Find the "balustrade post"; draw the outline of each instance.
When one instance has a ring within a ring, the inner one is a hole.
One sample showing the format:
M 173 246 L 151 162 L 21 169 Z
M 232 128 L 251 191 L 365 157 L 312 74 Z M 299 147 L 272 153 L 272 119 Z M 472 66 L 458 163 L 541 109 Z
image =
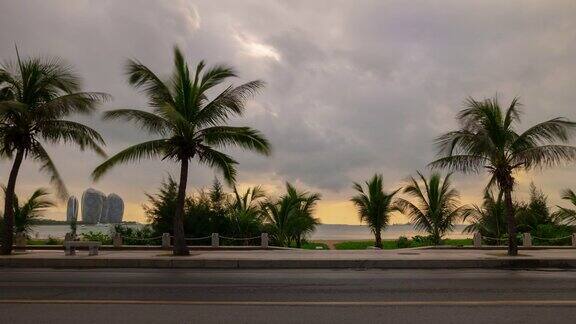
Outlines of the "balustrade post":
M 526 247 L 530 247 L 532 246 L 532 242 L 531 233 L 523 233 L 523 246 Z
M 211 236 L 211 246 L 215 248 L 218 248 L 219 246 L 219 234 L 217 233 L 212 233 Z
M 261 247 L 265 249 L 268 248 L 269 244 L 269 238 L 268 233 L 261 233 Z
M 162 236 L 162 248 L 165 249 L 169 249 L 171 246 L 171 238 L 169 233 L 163 233 Z

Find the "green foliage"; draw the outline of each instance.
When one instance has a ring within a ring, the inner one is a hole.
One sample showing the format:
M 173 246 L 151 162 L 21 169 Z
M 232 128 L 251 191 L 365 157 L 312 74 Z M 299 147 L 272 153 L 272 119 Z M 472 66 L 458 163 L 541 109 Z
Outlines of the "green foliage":
M 49 236 L 47 240 L 46 240 L 44 244 L 47 245 L 61 245 L 63 244 L 63 240 Z
M 434 245 L 431 237 L 427 236 L 415 236 L 411 239 L 407 239 L 406 237 L 399 237 L 398 240 L 383 240 L 383 249 L 395 249 L 419 247 L 431 246 Z M 348 241 L 334 244 L 337 250 L 363 250 L 374 246 L 374 241 L 368 240 L 370 241 Z M 444 239 L 441 245 L 456 246 L 469 246 L 473 244 L 472 239 Z
M 88 233 L 82 233 L 81 236 L 83 241 L 95 241 L 99 242 L 104 245 L 111 245 L 112 243 L 112 237 L 109 235 L 104 233 L 98 232 L 89 231 Z
M 407 248 L 411 246 L 410 240 L 406 237 L 404 236 L 400 236 L 396 241 L 396 246 L 399 248 Z
M 319 250 L 318 246 L 319 248 L 320 246 L 322 250 L 329 250 L 329 249 L 328 245 L 324 243 L 314 242 L 303 242 L 301 246 L 302 249 L 313 250 Z
M 572 209 L 558 206 L 558 210 L 553 216 L 556 218 L 557 222 L 565 223 L 571 225 L 576 225 L 576 209 Z M 576 195 L 573 190 L 569 189 L 564 189 L 561 194 L 561 198 L 570 202 L 573 207 L 576 207 Z
M 235 187 L 233 193 L 225 192 L 219 182 L 215 181 L 210 190 L 200 190 L 186 198 L 185 205 L 184 229 L 187 237 L 193 238 L 209 236 L 213 233 L 218 233 L 224 236 L 239 238 L 246 238 L 258 236 L 262 233 L 264 217 L 261 207 L 266 197 L 261 187 L 249 188 L 243 195 Z M 173 216 L 175 212 L 178 187 L 177 183 L 170 176 L 161 186 L 159 191 L 156 195 L 147 194 L 148 202 L 144 207 L 154 237 L 165 233 L 172 233 L 173 227 Z M 256 241 L 226 241 L 222 244 L 233 245 L 254 245 Z M 209 239 L 199 241 L 189 240 L 188 245 L 209 245 Z
M 548 223 L 550 224 L 539 224 L 536 228 L 532 233 L 533 241 L 533 245 L 571 245 L 571 236 L 573 232 L 573 228 L 569 226 L 565 225 L 559 225 Z
M 542 191 L 537 189 L 533 182 L 530 187 L 530 198 L 528 203 L 518 203 L 516 207 L 516 217 L 518 230 L 522 233 L 527 232 L 535 232 L 539 225 L 554 225 L 556 220 L 551 214 L 550 209 L 547 204 L 547 198 Z
M 14 217 L 14 233 L 24 233 L 27 235 L 32 231 L 32 227 L 37 224 L 38 219 L 42 217 L 44 211 L 48 208 L 55 206 L 54 202 L 46 198 L 49 194 L 49 193 L 45 188 L 39 188 L 34 191 L 27 201 L 20 204 L 18 196 L 14 193 L 13 197 L 14 207 L 13 211 Z M 1 186 L 5 194 L 6 194 L 6 186 Z
M 462 216 L 466 207 L 459 204 L 459 194 L 457 190 L 453 188 L 450 180 L 451 174 L 446 175 L 442 181 L 440 173 L 434 173 L 427 179 L 418 171 L 422 186 L 415 178 L 411 177 L 408 185 L 404 188 L 403 192 L 416 201 L 414 203 L 402 198 L 397 198 L 396 203 L 399 209 L 410 218 L 411 222 L 416 230 L 426 231 L 432 237 L 432 241 L 434 245 L 440 244 L 442 239 L 445 234 L 453 229 L 455 221 Z
M 501 239 L 507 235 L 507 226 L 504 203 L 501 196 L 495 197 L 491 191 L 486 191 L 484 197 L 482 206 L 474 205 L 465 211 L 463 220 L 471 223 L 464 229 L 464 233 L 470 233 L 479 232 L 482 236 Z M 490 245 L 497 245 L 500 243 L 491 239 L 484 242 Z
M 382 175 L 376 174 L 369 180 L 365 182 L 366 188 L 366 192 L 360 183 L 354 183 L 353 187 L 359 194 L 351 198 L 351 200 L 357 208 L 359 216 L 361 221 L 367 223 L 372 232 L 375 236 L 375 247 L 382 248 L 381 233 L 388 225 L 391 212 L 397 210 L 393 201 L 395 195 L 401 189 L 398 189 L 390 193 L 384 193 Z
M 115 225 L 111 232 L 112 237 L 116 234 L 120 234 L 123 240 L 122 241 L 123 245 L 161 245 L 161 238 L 154 238 L 160 235 L 155 235 L 154 231 L 150 225 L 147 225 L 140 228 L 133 228 L 123 225 Z
M 290 246 L 294 243 L 297 247 L 301 247 L 302 243 L 308 235 L 314 231 L 316 226 L 320 223 L 313 215 L 317 203 L 321 198 L 320 194 L 300 191 L 289 183 L 286 183 L 286 193 L 276 200 L 268 199 L 262 206 L 262 212 L 264 213 L 265 221 L 264 229 L 270 234 L 273 244 L 281 246 Z
M 375 247 L 375 241 L 371 240 L 364 240 L 362 241 L 347 241 L 334 244 L 336 250 L 364 250 L 370 248 Z M 382 240 L 382 249 L 396 249 L 396 241 L 392 240 Z

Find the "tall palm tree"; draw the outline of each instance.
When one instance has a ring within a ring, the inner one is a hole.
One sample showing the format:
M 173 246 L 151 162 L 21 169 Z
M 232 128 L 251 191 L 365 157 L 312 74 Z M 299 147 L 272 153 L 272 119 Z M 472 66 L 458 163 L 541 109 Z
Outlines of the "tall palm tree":
M 12 166 L 7 183 L 4 208 L 5 213 L 2 246 L 2 254 L 10 254 L 12 250 L 14 219 L 14 196 L 17 178 L 23 159 L 28 158 L 41 164 L 40 170 L 50 175 L 51 182 L 55 185 L 60 198 L 65 198 L 67 194 L 66 188 L 54 163 L 44 147 L 45 143 L 52 144 L 65 143 L 76 144 L 81 150 L 90 149 L 102 156 L 106 156 L 100 145 L 105 144 L 98 132 L 83 124 L 65 119 L 74 114 L 92 114 L 98 104 L 109 98 L 108 94 L 93 92 L 81 92 L 81 80 L 71 67 L 58 58 L 31 58 L 21 59 L 16 49 L 17 62 L 7 62 L 0 67 L 0 156 L 13 159 Z
M 460 123 L 460 129 L 440 136 L 437 140 L 442 157 L 430 164 L 433 167 L 445 168 L 466 173 L 477 172 L 485 168 L 492 176 L 487 186 L 497 185 L 503 193 L 506 210 L 509 239 L 508 240 L 508 255 L 517 256 L 516 227 L 512 196 L 515 184 L 514 173 L 519 170 L 530 170 L 537 167 L 549 167 L 576 160 L 576 147 L 565 145 L 576 128 L 576 124 L 564 118 L 555 118 L 535 125 L 520 134 L 515 128 L 520 120 L 520 106 L 518 98 L 514 98 L 508 108 L 504 111 L 500 106 L 496 97 L 479 101 L 472 98 L 467 99 L 465 108 L 458 114 L 457 118 Z
M 365 182 L 366 190 L 363 189 L 362 185 L 358 183 L 354 183 L 353 188 L 360 193 L 350 199 L 357 208 L 361 221 L 367 223 L 375 238 L 375 247 L 382 248 L 381 232 L 386 228 L 389 222 L 391 212 L 398 210 L 394 201 L 394 197 L 400 189 L 388 193 L 383 190 L 383 180 L 381 174 L 375 174 L 371 179 Z
M 417 202 L 414 203 L 402 198 L 397 198 L 396 203 L 401 211 L 409 216 L 416 229 L 425 231 L 430 234 L 435 245 L 440 244 L 445 233 L 453 229 L 455 221 L 460 218 L 465 208 L 459 204 L 459 194 L 450 181 L 451 173 L 447 174 L 442 181 L 440 173 L 434 173 L 427 179 L 419 172 L 417 172 L 423 186 L 421 187 L 418 181 L 413 177 L 410 178 L 409 183 L 402 191 Z
M 576 209 L 572 209 L 558 206 L 559 210 L 554 214 L 561 220 L 569 224 L 576 225 Z M 561 193 L 561 198 L 570 202 L 574 206 L 576 207 L 576 195 L 574 191 L 570 189 L 564 189 Z
M 20 205 L 17 195 L 13 197 L 14 204 L 15 232 L 27 234 L 31 231 L 32 227 L 37 219 L 41 217 L 45 209 L 52 207 L 56 205 L 53 201 L 47 198 L 49 192 L 44 188 L 37 188 L 32 194 L 27 201 Z M 6 194 L 7 187 L 3 186 L 4 193 Z
M 169 80 L 164 81 L 147 67 L 138 61 L 130 60 L 127 66 L 127 73 L 130 84 L 139 89 L 147 96 L 153 112 L 129 109 L 107 111 L 104 116 L 105 120 L 117 119 L 131 121 L 158 138 L 131 146 L 116 154 L 96 168 L 92 175 L 95 180 L 101 177 L 110 169 L 118 164 L 137 161 L 146 158 L 154 158 L 167 159 L 180 163 L 180 176 L 176 209 L 174 217 L 174 247 L 173 251 L 175 255 L 188 255 L 189 251 L 185 243 L 183 220 L 188 175 L 189 161 L 195 158 L 200 163 L 220 170 L 229 184 L 235 181 L 237 162 L 230 156 L 218 150 L 230 146 L 253 151 L 266 155 L 270 154 L 270 144 L 260 132 L 249 127 L 234 127 L 226 125 L 232 116 L 240 116 L 244 113 L 246 100 L 264 85 L 262 81 L 251 81 L 236 87 L 230 85 L 210 99 L 208 95 L 230 78 L 237 76 L 235 70 L 225 65 L 218 65 L 205 69 L 205 64 L 202 60 L 191 72 L 180 50 L 175 46 L 173 74 Z
M 295 243 L 296 247 L 300 247 L 304 238 L 315 230 L 316 226 L 320 223 L 318 219 L 313 216 L 314 210 L 321 197 L 319 193 L 311 193 L 304 191 L 300 191 L 288 182 L 286 188 L 287 192 L 275 201 L 268 201 L 262 205 L 263 210 L 269 230 L 275 243 L 284 246 L 290 246 Z

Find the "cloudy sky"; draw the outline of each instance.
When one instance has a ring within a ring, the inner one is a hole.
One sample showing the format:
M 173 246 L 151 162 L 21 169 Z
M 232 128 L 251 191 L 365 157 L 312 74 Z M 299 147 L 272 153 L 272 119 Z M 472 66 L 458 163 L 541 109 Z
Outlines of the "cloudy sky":
M 163 76 L 170 72 L 173 46 L 179 44 L 192 64 L 204 58 L 210 63 L 226 62 L 236 67 L 242 76 L 235 83 L 258 79 L 266 81 L 268 87 L 249 104 L 247 116 L 233 124 L 246 124 L 258 128 L 269 137 L 274 147 L 274 156 L 267 158 L 234 151 L 240 162 L 239 183 L 243 186 L 262 184 L 271 193 L 280 193 L 286 180 L 323 195 L 318 214 L 324 223 L 359 223 L 348 198 L 352 195 L 351 182 L 365 180 L 376 172 L 383 174 L 387 189 L 394 189 L 418 169 L 428 173 L 426 166 L 435 156 L 433 138 L 455 127 L 454 117 L 466 97 L 485 98 L 497 93 L 504 104 L 514 96 L 520 96 L 524 107 L 523 125 L 559 116 L 576 119 L 576 1 L 447 1 L 355 1 L 317 0 L 289 1 L 209 0 L 134 1 L 122 0 L 18 1 L 0 0 L 0 60 L 15 58 L 14 44 L 18 45 L 22 55 L 62 56 L 83 76 L 86 90 L 109 92 L 115 99 L 102 106 L 102 110 L 117 108 L 146 108 L 145 99 L 127 85 L 122 71 L 127 58 L 137 58 Z M 125 198 L 127 208 L 126 219 L 144 221 L 141 204 L 145 202 L 144 192 L 154 193 L 163 178 L 176 173 L 175 165 L 153 161 L 119 167 L 95 184 L 90 181 L 89 173 L 101 161 L 97 156 L 68 147 L 52 147 L 51 152 L 71 193 L 79 196 L 86 187 L 95 187 L 107 193 L 114 192 Z M 576 165 L 519 175 L 518 198 L 524 197 L 532 180 L 544 190 L 552 204 L 560 203 L 558 196 L 562 188 L 576 188 Z M 106 124 L 95 118 L 81 119 L 101 132 L 107 142 L 107 152 L 113 153 L 147 136 L 134 127 L 117 123 Z M 484 175 L 458 176 L 454 178 L 465 202 L 478 202 L 487 179 Z M 37 171 L 38 166 L 27 162 L 22 169 L 17 191 L 25 196 L 38 186 L 48 186 L 48 178 Z M 196 188 L 208 185 L 216 175 L 211 170 L 195 166 L 190 173 L 189 186 Z M 8 161 L 0 161 L 0 182 L 5 182 L 8 174 Z M 49 217 L 64 219 L 64 207 L 50 210 Z M 404 222 L 403 216 L 397 216 L 395 222 Z

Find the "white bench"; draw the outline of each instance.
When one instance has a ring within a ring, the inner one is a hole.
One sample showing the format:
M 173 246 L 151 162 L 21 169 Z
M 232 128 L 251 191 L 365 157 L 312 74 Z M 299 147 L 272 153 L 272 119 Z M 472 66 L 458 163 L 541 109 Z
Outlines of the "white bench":
M 65 255 L 68 255 L 66 256 L 75 255 L 76 253 L 76 248 L 81 247 L 88 247 L 89 251 L 89 256 L 98 255 L 98 248 L 99 248 L 101 244 L 100 242 L 92 241 L 64 241 Z

